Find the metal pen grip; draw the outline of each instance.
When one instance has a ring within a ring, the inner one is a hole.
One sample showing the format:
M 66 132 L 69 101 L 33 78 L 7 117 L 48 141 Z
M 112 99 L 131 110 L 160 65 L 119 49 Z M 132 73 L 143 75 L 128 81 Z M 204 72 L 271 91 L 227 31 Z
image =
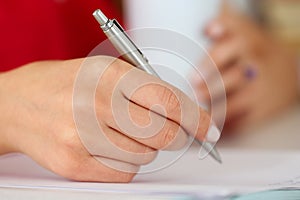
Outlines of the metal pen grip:
M 113 24 L 111 28 L 105 31 L 104 32 L 114 46 L 125 60 L 129 62 L 131 64 L 152 75 L 159 77 L 159 76 L 153 69 L 148 62 L 147 58 L 143 55 L 143 53 L 139 50 L 119 24 L 116 20 L 112 20 Z

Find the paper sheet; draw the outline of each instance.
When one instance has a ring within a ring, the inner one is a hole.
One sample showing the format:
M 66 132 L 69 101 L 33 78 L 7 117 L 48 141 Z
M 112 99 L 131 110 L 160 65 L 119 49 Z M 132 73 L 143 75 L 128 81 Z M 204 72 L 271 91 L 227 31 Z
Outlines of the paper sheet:
M 169 167 L 154 173 L 137 175 L 133 182 L 129 184 L 81 183 L 83 182 L 72 182 L 56 175 L 42 168 L 27 157 L 22 155 L 10 155 L 0 157 L 0 188 L 25 188 L 84 191 L 114 193 L 138 193 L 142 194 L 149 193 L 170 193 L 174 192 L 181 193 L 204 194 L 208 195 L 212 194 L 225 196 L 230 194 L 237 193 L 251 192 L 261 190 L 293 186 L 294 187 L 300 187 L 300 151 L 246 151 L 223 149 L 218 149 L 222 155 L 224 163 L 221 165 L 210 158 L 203 160 L 199 160 L 197 156 L 199 148 L 193 148 L 176 162 Z M 169 154 L 161 154 L 158 159 L 163 159 Z

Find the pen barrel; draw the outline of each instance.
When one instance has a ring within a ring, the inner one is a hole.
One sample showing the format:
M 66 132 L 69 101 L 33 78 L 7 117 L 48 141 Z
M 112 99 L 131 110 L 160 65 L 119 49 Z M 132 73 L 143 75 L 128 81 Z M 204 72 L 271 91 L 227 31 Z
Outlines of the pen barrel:
M 159 77 L 159 76 L 154 70 L 150 64 L 149 64 L 147 59 L 143 54 L 132 41 L 116 20 L 112 20 L 112 25 L 109 29 L 105 29 L 103 30 L 106 35 L 117 50 L 126 61 L 149 74 Z

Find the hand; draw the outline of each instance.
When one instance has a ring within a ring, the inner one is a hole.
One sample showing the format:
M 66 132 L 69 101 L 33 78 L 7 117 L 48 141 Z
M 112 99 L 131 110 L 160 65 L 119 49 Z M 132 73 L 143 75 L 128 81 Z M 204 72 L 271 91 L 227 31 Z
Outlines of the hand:
M 221 12 L 219 17 L 209 23 L 205 31 L 206 35 L 211 39 L 212 45 L 208 53 L 216 65 L 220 72 L 223 80 L 227 98 L 227 112 L 225 124 L 225 130 L 230 131 L 235 131 L 247 128 L 262 122 L 267 119 L 282 111 L 297 101 L 297 58 L 269 33 L 249 18 L 236 11 L 224 4 L 223 10 Z M 196 81 L 196 86 L 203 101 L 207 103 L 210 99 L 206 85 L 199 78 Z M 201 70 L 206 71 L 204 74 L 208 74 L 207 79 L 213 83 L 217 75 L 209 72 L 209 68 L 213 67 L 209 57 L 201 65 Z M 220 96 L 222 89 L 218 85 L 213 86 L 211 95 Z
M 155 158 L 157 150 L 176 150 L 182 148 L 187 141 L 187 134 L 194 136 L 198 139 L 216 142 L 220 135 L 214 128 L 209 131 L 210 119 L 209 115 L 178 90 L 171 86 L 141 71 L 122 61 L 107 57 L 90 57 L 92 58 L 63 61 L 49 61 L 32 63 L 18 69 L 0 75 L 1 88 L 0 86 L 1 101 L 0 105 L 1 117 L 0 135 L 1 139 L 0 148 L 0 153 L 19 152 L 26 154 L 42 166 L 60 175 L 73 180 L 84 181 L 115 182 L 130 182 L 141 166 L 150 162 Z M 96 87 L 90 100 L 88 94 L 90 83 L 96 76 Z M 93 119 L 94 113 L 99 127 L 94 128 Z M 136 129 L 144 132 L 131 132 Z M 140 85 L 141 81 L 145 85 Z M 133 86 L 137 90 L 132 90 Z

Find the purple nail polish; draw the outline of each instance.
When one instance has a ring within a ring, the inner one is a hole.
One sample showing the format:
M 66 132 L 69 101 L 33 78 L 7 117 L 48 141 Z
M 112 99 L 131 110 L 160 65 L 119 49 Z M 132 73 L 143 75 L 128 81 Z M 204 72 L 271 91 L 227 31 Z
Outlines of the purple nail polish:
M 257 70 L 256 70 L 251 66 L 247 66 L 245 69 L 244 73 L 245 77 L 249 80 L 253 80 L 254 79 L 257 77 Z

